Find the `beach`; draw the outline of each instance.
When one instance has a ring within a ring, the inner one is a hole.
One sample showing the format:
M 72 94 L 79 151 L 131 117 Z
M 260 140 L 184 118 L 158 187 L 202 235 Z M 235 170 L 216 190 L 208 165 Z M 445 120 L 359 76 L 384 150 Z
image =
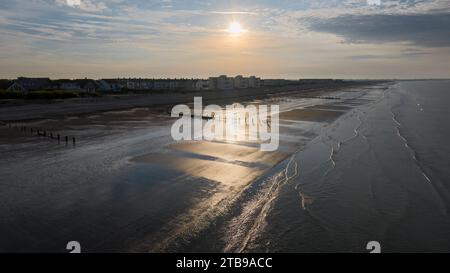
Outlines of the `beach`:
M 5 252 L 64 252 L 66 243 L 74 240 L 82 243 L 84 252 L 203 252 L 364 251 L 363 240 L 380 238 L 363 229 L 374 219 L 361 208 L 367 198 L 364 184 L 351 183 L 345 187 L 338 187 L 335 182 L 340 178 L 328 179 L 347 158 L 352 159 L 371 155 L 363 149 L 345 150 L 341 148 L 355 141 L 364 141 L 362 115 L 386 99 L 394 83 L 380 83 L 345 87 L 306 95 L 302 92 L 282 92 L 278 95 L 238 100 L 228 99 L 247 105 L 280 104 L 280 148 L 272 152 L 264 152 L 259 149 L 259 142 L 227 140 L 215 141 L 175 141 L 171 138 L 170 129 L 174 121 L 167 113 L 167 105 L 125 108 L 77 114 L 53 115 L 53 111 L 62 111 L 59 105 L 48 112 L 38 109 L 39 119 L 23 120 L 16 106 L 2 112 L 22 120 L 7 121 L 0 129 L 1 172 L 0 187 L 0 210 L 3 220 L 0 225 L 0 251 Z M 399 184 L 387 193 L 377 194 L 378 202 L 387 203 L 383 196 L 392 197 L 392 209 L 381 208 L 382 213 L 402 213 L 394 201 L 406 196 Z M 21 126 L 36 128 L 64 136 L 76 136 L 76 144 L 66 143 L 21 130 Z M 354 230 L 347 227 L 347 223 L 355 223 L 364 236 L 356 240 L 345 239 Z M 447 226 L 444 219 L 435 214 L 436 232 Z M 341 160 L 340 156 L 347 151 L 351 153 Z M 12 124 L 20 128 L 9 128 L 7 124 Z M 349 178 L 343 181 L 352 181 L 357 178 Z M 360 168 L 361 174 L 369 173 Z M 34 114 L 32 109 L 27 117 Z

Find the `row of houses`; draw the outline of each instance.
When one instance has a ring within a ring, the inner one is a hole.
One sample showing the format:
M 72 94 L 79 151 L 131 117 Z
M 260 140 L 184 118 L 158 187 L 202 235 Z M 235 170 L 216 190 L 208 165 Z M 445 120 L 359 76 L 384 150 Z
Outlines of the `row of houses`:
M 197 82 L 196 89 L 222 90 L 239 89 L 253 88 L 266 87 L 276 87 L 293 85 L 306 84 L 323 84 L 341 82 L 341 80 L 327 79 L 301 79 L 297 80 L 277 79 L 262 79 L 254 76 L 246 77 L 239 75 L 235 77 L 229 77 L 225 75 L 222 75 L 218 77 L 211 77 L 207 80 L 200 80 Z
M 126 79 L 110 79 L 104 80 L 111 83 L 112 82 L 116 83 L 121 89 L 132 90 L 195 90 L 196 88 L 197 79 L 144 79 L 140 78 Z
M 20 77 L 12 81 L 1 80 L 0 85 L 0 89 L 4 89 L 8 91 L 19 92 L 26 92 L 36 90 L 61 90 L 85 92 L 115 92 L 123 90 L 132 90 L 134 91 L 145 90 L 224 90 L 238 88 L 251 88 L 260 87 L 261 79 L 256 77 L 245 77 L 241 76 L 233 77 L 222 76 L 218 77 L 211 77 L 207 80 L 199 79 L 153 79 L 131 78 L 103 79 L 99 80 L 85 79 L 66 79 L 52 80 L 48 78 L 32 78 Z
M 211 77 L 207 79 L 154 79 L 118 79 L 117 82 L 122 88 L 130 90 L 196 90 L 226 90 L 235 89 L 256 88 L 261 87 L 262 80 L 254 76 L 248 77 L 244 77 L 241 75 L 234 77 L 229 77 L 225 75 L 217 77 Z
M 239 75 L 235 77 L 229 77 L 225 75 L 217 77 L 211 77 L 207 79 L 153 79 L 131 78 L 103 79 L 99 80 L 86 79 L 66 79 L 52 80 L 48 78 L 30 78 L 20 77 L 12 81 L 4 80 L 0 80 L 0 89 L 16 92 L 26 92 L 34 90 L 62 90 L 84 92 L 116 92 L 124 90 L 130 90 L 134 91 L 145 90 L 224 90 L 253 88 L 292 85 L 302 83 L 314 83 L 328 81 L 334 81 L 325 79 L 319 80 L 295 80 L 273 79 L 262 79 L 254 76 L 246 77 Z
M 0 80 L 0 89 L 15 92 L 22 92 L 22 93 L 35 90 L 61 90 L 83 92 L 116 92 L 124 90 L 131 90 L 135 91 L 144 90 L 195 90 L 199 80 L 191 79 L 152 79 L 130 78 L 106 79 L 97 80 L 87 79 L 78 79 L 74 80 L 68 79 L 51 80 L 48 78 L 30 78 L 20 77 L 13 81 L 5 80 Z
M 221 90 L 240 89 L 253 88 L 257 88 L 261 87 L 261 79 L 257 77 L 253 76 L 248 77 L 244 77 L 241 75 L 234 77 L 229 77 L 225 75 L 222 75 L 218 77 L 211 77 L 206 80 L 199 80 L 196 86 L 196 90 Z
M 24 93 L 35 90 L 63 90 L 72 91 L 87 92 L 108 91 L 112 91 L 117 90 L 110 85 L 102 80 L 98 81 L 89 79 L 69 80 L 51 80 L 48 78 L 32 78 L 20 77 L 15 80 L 11 81 L 2 80 L 0 84 L 0 89 L 2 89 L 13 92 L 19 92 Z

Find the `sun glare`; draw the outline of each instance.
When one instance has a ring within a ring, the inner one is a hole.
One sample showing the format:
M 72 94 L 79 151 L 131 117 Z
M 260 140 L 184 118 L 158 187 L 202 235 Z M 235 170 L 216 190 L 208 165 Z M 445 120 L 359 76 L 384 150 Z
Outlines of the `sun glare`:
M 240 23 L 235 21 L 236 22 L 231 22 L 227 30 L 228 33 L 234 36 L 238 36 L 240 35 L 245 31 Z

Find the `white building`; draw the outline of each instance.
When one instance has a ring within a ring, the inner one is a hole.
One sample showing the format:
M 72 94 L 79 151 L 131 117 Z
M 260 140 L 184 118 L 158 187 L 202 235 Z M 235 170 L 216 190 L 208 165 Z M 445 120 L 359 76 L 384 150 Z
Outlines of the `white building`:
M 261 79 L 254 76 L 248 77 L 244 77 L 241 75 L 234 77 L 227 77 L 226 75 L 222 75 L 218 77 L 210 77 L 208 80 L 208 88 L 211 89 L 225 90 L 236 89 L 257 88 L 261 86 Z
M 225 76 L 227 75 L 223 75 L 218 78 L 218 88 L 223 90 L 227 90 L 235 88 L 234 87 L 234 78 L 230 77 Z
M 244 77 L 241 75 L 239 75 L 234 78 L 234 87 L 240 89 L 249 88 L 249 78 Z
M 209 82 L 208 80 L 197 80 L 195 83 L 195 89 L 198 90 L 208 90 L 210 89 Z
M 131 90 L 148 90 L 153 88 L 153 81 L 145 79 L 137 78 L 139 79 L 127 79 L 125 88 Z
M 258 77 L 252 76 L 248 78 L 249 80 L 249 87 L 252 88 L 257 88 L 261 87 L 261 79 Z
M 60 84 L 59 88 L 63 90 L 72 90 L 70 91 L 76 90 L 80 90 L 81 88 L 80 84 L 79 84 L 75 81 L 65 81 Z

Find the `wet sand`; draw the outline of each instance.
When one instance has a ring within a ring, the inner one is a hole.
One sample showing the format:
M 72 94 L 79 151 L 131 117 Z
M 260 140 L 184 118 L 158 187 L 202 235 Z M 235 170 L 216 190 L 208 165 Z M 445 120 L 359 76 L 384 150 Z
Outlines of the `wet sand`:
M 0 226 L 1 251 L 25 252 L 60 251 L 68 240 L 82 240 L 86 252 L 113 251 L 161 252 L 172 251 L 236 251 L 224 245 L 228 237 L 223 234 L 215 241 L 210 229 L 227 217 L 233 216 L 237 205 L 245 204 L 248 195 L 266 196 L 255 189 L 261 188 L 270 192 L 277 188 L 268 177 L 274 172 L 283 171 L 291 155 L 320 133 L 321 128 L 346 112 L 341 111 L 304 108 L 313 105 L 324 105 L 324 100 L 285 95 L 288 99 L 278 101 L 287 110 L 280 114 L 280 148 L 278 152 L 261 152 L 257 143 L 212 142 L 204 141 L 175 143 L 170 136 L 170 127 L 173 121 L 164 112 L 143 108 L 60 117 L 21 123 L 31 127 L 36 127 L 67 135 L 75 135 L 79 140 L 76 147 L 61 145 L 50 140 L 2 126 L 0 130 L 0 151 L 4 157 L 0 161 L 0 196 L 3 201 L 0 205 L 0 212 L 4 219 Z M 333 109 L 333 106 L 323 106 L 319 109 Z M 272 103 L 270 99 L 255 103 Z M 305 206 L 313 200 L 305 199 Z
M 266 171 L 287 157 L 287 154 L 275 152 L 262 152 L 257 148 L 225 143 L 220 143 L 200 141 L 190 142 L 172 144 L 167 147 L 172 151 L 183 152 L 183 154 L 178 153 L 166 154 L 147 154 L 135 157 L 131 160 L 142 163 L 151 163 L 161 165 L 167 168 L 177 170 L 194 177 L 204 178 L 237 189 L 241 189 L 260 176 Z M 208 159 L 201 158 L 206 156 Z
M 327 104 L 329 105 L 317 105 L 313 106 L 305 107 L 307 109 L 311 109 L 326 110 L 330 110 L 345 111 L 351 109 L 351 107 L 347 106 L 335 105 L 331 105 Z
M 276 152 L 263 152 L 258 148 L 226 143 L 199 141 L 193 142 L 179 143 L 171 145 L 172 149 L 179 151 L 198 154 L 213 157 L 224 160 L 229 161 L 252 163 L 260 163 L 269 166 L 273 166 L 288 156 L 284 153 Z
M 330 122 L 336 119 L 340 116 L 345 113 L 344 111 L 326 110 L 314 109 L 310 108 L 308 109 L 297 109 L 281 113 L 280 114 L 280 119 L 293 120 L 301 121 L 324 122 Z
M 203 178 L 211 181 L 220 183 L 223 185 L 240 189 L 245 186 L 263 173 L 263 170 L 259 169 L 254 169 L 240 165 L 223 162 L 219 162 L 211 160 L 206 160 L 194 158 L 187 158 L 172 156 L 153 154 L 148 154 L 143 156 L 139 156 L 133 159 L 134 161 L 142 163 L 151 163 L 165 166 L 167 168 L 179 171 L 193 177 Z

